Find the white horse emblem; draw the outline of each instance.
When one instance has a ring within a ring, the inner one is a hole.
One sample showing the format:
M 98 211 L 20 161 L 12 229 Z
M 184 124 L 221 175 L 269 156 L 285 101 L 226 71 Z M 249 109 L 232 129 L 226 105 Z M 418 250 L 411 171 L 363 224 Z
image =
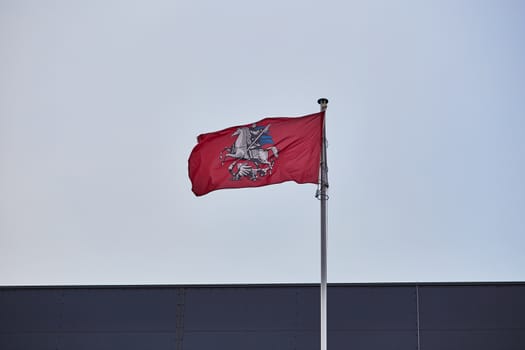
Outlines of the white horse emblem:
M 229 165 L 228 170 L 232 175 L 232 180 L 236 181 L 247 175 L 252 181 L 256 181 L 258 177 L 266 176 L 269 172 L 271 174 L 274 165 L 275 159 L 270 159 L 272 153 L 274 158 L 278 158 L 278 151 L 276 147 L 272 146 L 264 148 L 260 145 L 274 142 L 268 132 L 270 124 L 263 128 L 254 124 L 250 127 L 239 127 L 231 136 L 237 136 L 236 141 L 229 147 L 224 148 L 219 157 L 222 166 L 229 158 L 236 159 Z

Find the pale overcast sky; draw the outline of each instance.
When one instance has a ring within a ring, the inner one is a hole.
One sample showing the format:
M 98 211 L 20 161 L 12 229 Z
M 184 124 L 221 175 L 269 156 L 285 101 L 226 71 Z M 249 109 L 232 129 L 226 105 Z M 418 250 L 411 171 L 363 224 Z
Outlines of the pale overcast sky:
M 0 285 L 79 284 L 134 284 L 319 282 L 319 203 L 314 197 L 316 186 L 290 183 L 253 189 L 216 191 L 198 199 L 191 193 L 186 162 L 199 134 L 274 116 L 297 116 L 318 112 L 317 98 L 328 97 L 327 126 L 330 188 L 328 282 L 457 281 L 525 281 L 525 3 L 511 0 L 485 1 L 334 1 L 276 0 L 132 1 L 0 0 Z

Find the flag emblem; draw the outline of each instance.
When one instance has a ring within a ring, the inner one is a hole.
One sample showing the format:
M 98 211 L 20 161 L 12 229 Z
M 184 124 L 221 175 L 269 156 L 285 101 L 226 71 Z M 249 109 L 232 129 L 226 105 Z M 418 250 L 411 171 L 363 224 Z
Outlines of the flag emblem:
M 278 149 L 273 144 L 273 140 L 269 132 L 271 124 L 264 126 L 259 126 L 255 123 L 250 127 L 239 127 L 230 135 L 237 138 L 234 143 L 220 152 L 219 158 L 222 166 L 229 161 L 228 171 L 231 175 L 231 181 L 238 181 L 245 177 L 253 181 L 272 173 L 275 162 L 278 157 Z

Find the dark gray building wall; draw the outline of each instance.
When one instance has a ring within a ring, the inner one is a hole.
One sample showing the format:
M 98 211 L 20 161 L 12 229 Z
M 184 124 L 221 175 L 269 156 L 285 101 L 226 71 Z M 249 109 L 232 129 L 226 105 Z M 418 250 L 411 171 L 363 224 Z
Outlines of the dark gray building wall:
M 424 286 L 420 287 L 420 304 L 421 348 L 429 350 L 442 349 L 452 350 L 467 349 L 525 349 L 525 284 L 488 284 L 484 285 L 454 285 Z
M 0 287 L 0 349 L 175 349 L 179 350 L 216 349 L 306 349 L 319 349 L 319 287 L 311 285 L 234 286 L 195 286 L 49 287 Z M 482 284 L 358 284 L 330 285 L 328 298 L 328 349 L 420 349 L 424 350 L 485 349 L 525 350 L 525 283 L 486 283 Z

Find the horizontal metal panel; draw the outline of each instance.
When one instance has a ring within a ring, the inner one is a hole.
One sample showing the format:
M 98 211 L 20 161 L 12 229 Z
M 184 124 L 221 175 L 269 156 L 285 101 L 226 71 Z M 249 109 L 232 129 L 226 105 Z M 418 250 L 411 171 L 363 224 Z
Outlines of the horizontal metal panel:
M 419 288 L 420 300 L 420 320 L 421 328 L 427 330 L 449 330 L 472 329 L 505 329 L 520 328 L 525 329 L 525 285 L 499 285 L 494 286 L 423 286 Z
M 61 319 L 61 307 L 63 299 L 63 290 L 59 289 L 8 289 L 4 290 L 0 290 L 0 331 L 55 331 L 60 329 Z
M 329 289 L 328 300 L 328 320 L 330 329 L 383 330 L 405 330 L 416 329 L 416 313 L 417 309 L 415 287 L 377 287 L 333 287 Z
M 498 330 L 466 331 L 422 331 L 421 336 L 421 349 L 430 350 L 463 350 L 468 349 L 485 350 L 521 350 L 525 349 L 525 330 Z
M 46 350 L 68 349 L 83 350 L 113 350 L 117 349 L 134 350 L 149 350 L 153 349 L 158 350 L 171 350 L 176 348 L 176 340 L 174 334 L 160 333 L 54 333 L 50 334 L 30 334 L 4 335 L 0 334 L 0 349 L 5 350 L 27 350 L 31 349 Z
M 359 330 L 354 331 L 333 331 L 328 333 L 328 346 L 330 350 L 346 350 L 350 349 L 369 350 L 388 350 L 411 349 L 417 349 L 417 331 L 385 330 L 381 331 L 377 330 L 373 331 Z
M 30 350 L 34 349 L 43 350 L 53 350 L 60 349 L 59 342 L 60 338 L 60 334 L 56 333 L 47 333 L 18 333 L 16 334 L 0 333 L 0 349 L 5 350 Z
M 176 308 L 178 295 L 176 289 L 118 289 L 69 289 L 64 291 L 62 310 L 63 314 L 61 328 L 67 331 L 84 331 L 88 332 L 105 331 L 141 332 L 148 331 L 158 331 L 162 332 L 175 331 L 176 327 Z
M 299 325 L 297 311 L 297 290 L 293 288 L 221 288 L 217 289 L 209 288 L 191 288 L 186 291 L 185 301 L 184 324 L 185 330 L 249 330 L 297 329 Z
M 315 332 L 319 332 L 320 326 L 320 287 L 302 287 L 296 289 L 296 313 L 298 330 L 314 330 Z M 326 314 L 330 314 L 330 307 L 331 303 L 328 301 L 327 303 L 328 309 Z M 327 292 L 331 293 L 330 287 Z M 330 299 L 329 293 L 327 298 Z
M 306 347 L 298 347 L 296 339 L 302 337 L 302 334 L 298 334 L 291 332 L 268 332 L 263 331 L 249 332 L 243 331 L 241 332 L 213 332 L 197 333 L 193 332 L 184 336 L 184 342 L 183 346 L 184 350 L 222 349 L 235 350 L 266 350 L 270 349 L 275 350 L 292 350 L 296 349 L 313 350 L 318 350 L 319 346 L 319 342 Z

